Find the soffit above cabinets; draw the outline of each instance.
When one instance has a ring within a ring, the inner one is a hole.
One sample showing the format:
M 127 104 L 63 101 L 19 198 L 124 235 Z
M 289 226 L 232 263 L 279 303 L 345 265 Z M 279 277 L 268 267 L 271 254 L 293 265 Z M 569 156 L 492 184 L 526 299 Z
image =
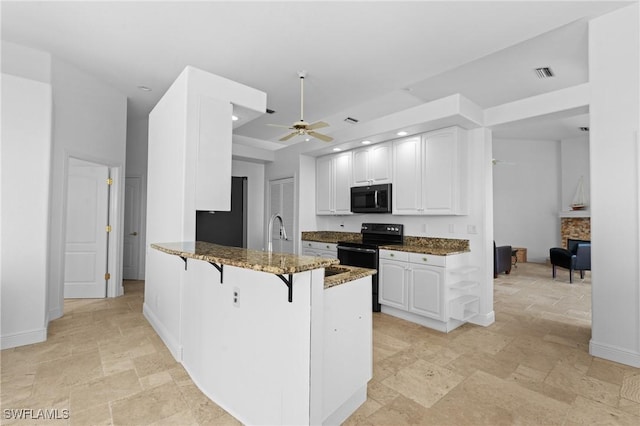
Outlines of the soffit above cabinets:
M 317 149 L 308 151 L 307 154 L 314 156 L 324 155 L 332 152 L 337 147 L 343 150 L 351 149 L 362 146 L 362 140 L 369 140 L 373 144 L 402 137 L 396 134 L 400 131 L 406 132 L 406 136 L 413 135 L 451 126 L 458 126 L 465 129 L 473 129 L 483 126 L 483 110 L 475 104 L 460 94 L 456 94 L 391 114 L 351 127 L 344 128 L 332 134 L 334 138 L 334 143 L 321 145 L 316 142 L 307 142 L 308 144 L 315 145 Z

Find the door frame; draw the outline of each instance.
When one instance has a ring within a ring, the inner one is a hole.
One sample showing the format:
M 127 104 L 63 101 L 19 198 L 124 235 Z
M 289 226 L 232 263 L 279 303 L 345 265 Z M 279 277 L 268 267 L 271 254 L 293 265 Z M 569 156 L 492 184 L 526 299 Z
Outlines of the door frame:
M 145 184 L 143 175 L 128 175 L 124 177 L 123 191 L 125 193 L 122 195 L 126 197 L 126 179 L 138 179 L 139 187 L 139 196 L 140 200 L 138 212 L 138 224 L 140 229 L 137 231 L 139 239 L 137 257 L 137 273 L 136 280 L 144 280 L 144 271 L 142 267 L 145 253 L 144 248 L 144 233 L 145 229 L 144 222 L 145 215 L 144 210 L 146 207 L 146 203 L 144 203 L 145 198 L 143 195 L 143 188 Z M 123 212 L 123 220 L 122 224 L 123 230 L 123 256 L 124 254 L 124 232 L 126 231 L 125 226 L 125 218 Z M 123 281 L 124 279 L 124 272 L 123 274 Z M 123 203 L 123 209 L 125 206 Z
M 109 169 L 109 175 L 113 180 L 113 184 L 109 188 L 109 201 L 108 214 L 111 231 L 108 236 L 107 265 L 108 272 L 111 274 L 107 284 L 106 298 L 111 298 L 120 296 L 124 294 L 122 278 L 121 264 L 123 243 L 123 219 L 124 176 L 122 164 L 106 159 L 72 151 L 65 150 L 64 157 L 63 202 L 61 240 L 59 248 L 60 252 L 64 253 L 66 245 L 66 234 L 69 161 L 72 158 L 105 166 Z M 64 266 L 65 256 L 61 256 L 59 280 L 61 284 L 59 290 L 59 298 L 62 302 L 60 306 L 64 306 L 64 289 L 65 275 Z

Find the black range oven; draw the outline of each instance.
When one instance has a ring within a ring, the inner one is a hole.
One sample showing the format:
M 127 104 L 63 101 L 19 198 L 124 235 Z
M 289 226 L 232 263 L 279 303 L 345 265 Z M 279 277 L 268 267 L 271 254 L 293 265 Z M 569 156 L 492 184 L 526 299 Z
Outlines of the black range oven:
M 363 223 L 361 227 L 362 243 L 350 242 L 339 242 L 337 247 L 338 255 L 341 264 L 379 270 L 378 258 L 379 260 L 378 252 L 380 246 L 394 245 L 403 244 L 404 239 L 403 228 L 403 224 L 391 224 Z M 378 299 L 378 273 L 372 276 L 372 292 L 373 299 L 372 308 L 374 312 L 380 312 L 380 305 Z

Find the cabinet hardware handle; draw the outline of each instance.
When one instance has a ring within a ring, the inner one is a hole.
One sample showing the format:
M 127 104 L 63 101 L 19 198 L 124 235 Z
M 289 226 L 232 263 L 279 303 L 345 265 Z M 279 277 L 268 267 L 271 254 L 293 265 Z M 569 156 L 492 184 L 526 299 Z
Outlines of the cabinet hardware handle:
M 138 234 L 138 233 L 134 231 L 135 232 L 133 232 L 128 235 L 137 236 Z
M 427 262 L 427 258 L 425 257 L 423 257 L 423 261 Z
M 390 255 L 390 257 L 394 257 L 395 256 L 392 252 Z

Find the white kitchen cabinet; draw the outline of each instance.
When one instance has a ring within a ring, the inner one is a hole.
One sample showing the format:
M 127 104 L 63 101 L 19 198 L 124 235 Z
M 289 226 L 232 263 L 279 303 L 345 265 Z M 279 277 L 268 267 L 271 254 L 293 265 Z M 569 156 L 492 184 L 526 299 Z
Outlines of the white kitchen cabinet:
M 388 258 L 380 258 L 379 263 L 379 303 L 389 306 L 404 310 L 408 310 L 408 285 L 407 262 L 399 260 L 392 260 Z
M 468 161 L 466 132 L 458 127 L 450 127 L 414 137 L 394 141 L 393 180 L 394 184 L 393 201 L 393 214 L 418 215 L 462 215 L 467 214 Z
M 333 258 L 337 259 L 337 244 L 331 243 L 325 243 L 312 241 L 308 241 L 302 240 L 302 255 L 307 256 L 315 256 L 320 257 Z
M 394 182 L 392 194 L 393 213 L 409 215 L 414 214 L 421 214 L 422 198 L 422 142 L 419 136 L 394 141 L 393 146 L 393 182 Z
M 444 256 L 438 256 L 382 249 L 379 254 L 379 301 L 382 306 L 382 312 L 445 332 L 451 331 L 478 313 L 479 307 L 479 299 L 477 295 L 478 283 L 468 279 L 470 274 L 478 270 L 465 264 L 467 256 L 463 254 Z
M 392 179 L 392 167 L 393 147 L 390 142 L 385 142 L 368 147 L 357 149 L 353 151 L 353 178 L 352 182 L 353 186 L 364 186 L 378 184 L 391 183 Z
M 350 207 L 350 192 L 352 173 L 352 154 L 350 151 L 342 153 L 318 158 L 316 165 L 316 214 L 322 215 L 341 214 L 339 215 L 351 214 Z
M 410 264 L 410 280 L 410 293 L 408 311 L 418 314 L 440 320 L 444 320 L 444 299 L 443 294 L 444 268 L 414 264 Z

